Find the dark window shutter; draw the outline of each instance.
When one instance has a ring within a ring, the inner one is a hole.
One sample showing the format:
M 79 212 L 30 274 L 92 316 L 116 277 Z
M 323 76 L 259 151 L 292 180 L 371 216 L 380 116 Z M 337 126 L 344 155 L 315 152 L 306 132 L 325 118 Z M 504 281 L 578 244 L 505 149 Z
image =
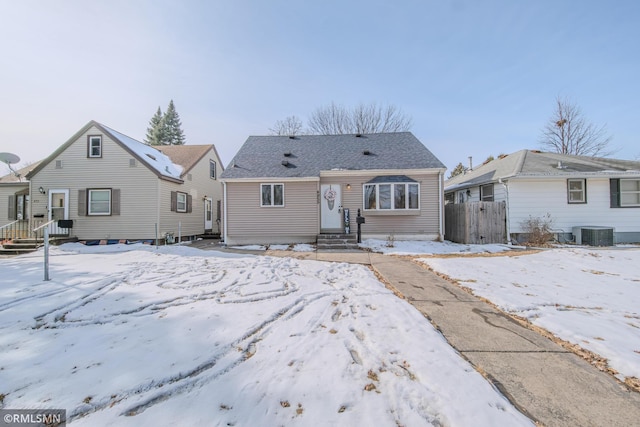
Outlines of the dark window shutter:
M 87 190 L 85 189 L 82 189 L 78 190 L 78 215 L 81 216 L 86 216 L 87 214 Z
M 8 198 L 8 219 L 11 220 L 16 220 L 17 218 L 16 203 L 16 196 L 14 195 L 9 195 Z
M 611 208 L 615 208 L 620 207 L 620 180 L 618 179 L 610 179 L 610 206 Z
M 111 192 L 111 214 L 114 215 L 120 215 L 120 189 L 112 189 Z
M 171 193 L 171 210 L 172 212 L 176 212 L 177 210 L 177 192 L 173 191 Z
M 191 195 L 187 195 L 187 213 L 191 213 L 192 211 L 192 197 Z

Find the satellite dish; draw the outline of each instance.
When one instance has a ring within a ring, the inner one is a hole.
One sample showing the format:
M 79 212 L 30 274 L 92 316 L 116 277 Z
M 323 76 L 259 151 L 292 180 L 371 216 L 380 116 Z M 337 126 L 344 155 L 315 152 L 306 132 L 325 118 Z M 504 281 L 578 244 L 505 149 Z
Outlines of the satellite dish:
M 9 165 L 18 163 L 20 161 L 20 157 L 16 155 L 11 153 L 3 152 L 4 153 L 0 153 L 0 161 L 1 161 Z

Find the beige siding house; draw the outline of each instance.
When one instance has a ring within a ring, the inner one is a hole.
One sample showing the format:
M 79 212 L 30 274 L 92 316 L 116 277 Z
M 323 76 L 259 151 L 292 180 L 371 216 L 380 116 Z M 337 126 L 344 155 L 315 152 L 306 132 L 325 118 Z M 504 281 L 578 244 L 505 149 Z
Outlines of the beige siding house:
M 72 220 L 70 228 L 60 227 L 58 222 L 50 230 L 53 234 L 74 236 L 81 240 L 149 240 L 164 237 L 168 234 L 185 238 L 219 230 L 215 207 L 222 199 L 222 189 L 217 175 L 221 163 L 213 145 L 188 145 L 156 148 L 142 143 L 92 120 L 29 173 L 31 201 L 31 218 L 33 225 L 51 220 Z
M 221 177 L 224 187 L 224 242 L 229 245 L 257 243 L 265 244 L 282 243 L 314 243 L 318 236 L 324 234 L 353 234 L 356 230 L 356 217 L 359 209 L 366 222 L 362 227 L 363 238 L 383 238 L 436 240 L 443 237 L 443 176 L 445 167 L 415 136 L 408 132 L 361 135 L 327 135 L 249 137 Z M 347 222 L 344 214 L 349 211 Z

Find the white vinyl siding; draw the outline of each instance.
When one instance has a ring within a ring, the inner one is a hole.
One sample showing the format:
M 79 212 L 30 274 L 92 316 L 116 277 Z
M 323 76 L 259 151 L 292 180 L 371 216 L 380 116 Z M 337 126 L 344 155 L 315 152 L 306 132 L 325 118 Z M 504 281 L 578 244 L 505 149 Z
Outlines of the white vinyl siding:
M 566 179 L 527 180 L 522 179 L 509 181 L 509 218 L 511 233 L 520 233 L 525 232 L 520 223 L 530 217 L 542 217 L 548 213 L 553 220 L 553 229 L 559 231 L 572 232 L 572 226 L 614 226 L 616 232 L 638 232 L 637 209 L 610 209 L 610 186 L 608 178 L 588 178 L 586 184 L 588 191 L 588 203 L 575 204 L 567 203 L 567 186 Z

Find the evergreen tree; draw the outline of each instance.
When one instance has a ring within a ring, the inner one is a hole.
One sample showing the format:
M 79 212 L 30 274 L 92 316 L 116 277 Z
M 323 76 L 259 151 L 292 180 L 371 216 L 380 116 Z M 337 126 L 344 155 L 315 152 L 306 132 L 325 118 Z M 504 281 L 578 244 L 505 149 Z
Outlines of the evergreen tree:
M 456 176 L 464 173 L 466 169 L 462 163 L 460 162 L 452 171 L 448 178 L 449 179 L 450 179 Z
M 163 123 L 163 115 L 160 108 L 159 106 L 155 114 L 151 119 L 149 123 L 149 127 L 147 129 L 147 133 L 144 142 L 150 145 L 164 145 L 163 140 L 164 140 L 163 135 L 164 124 Z
M 145 139 L 145 143 L 152 145 L 183 145 L 185 142 L 185 137 L 181 127 L 182 125 L 174 104 L 172 99 L 166 111 L 163 115 L 159 106 L 155 115 L 151 118 Z
M 185 137 L 181 127 L 182 125 L 178 114 L 174 105 L 173 100 L 171 100 L 163 118 L 165 144 L 170 145 L 183 145 L 185 142 Z

